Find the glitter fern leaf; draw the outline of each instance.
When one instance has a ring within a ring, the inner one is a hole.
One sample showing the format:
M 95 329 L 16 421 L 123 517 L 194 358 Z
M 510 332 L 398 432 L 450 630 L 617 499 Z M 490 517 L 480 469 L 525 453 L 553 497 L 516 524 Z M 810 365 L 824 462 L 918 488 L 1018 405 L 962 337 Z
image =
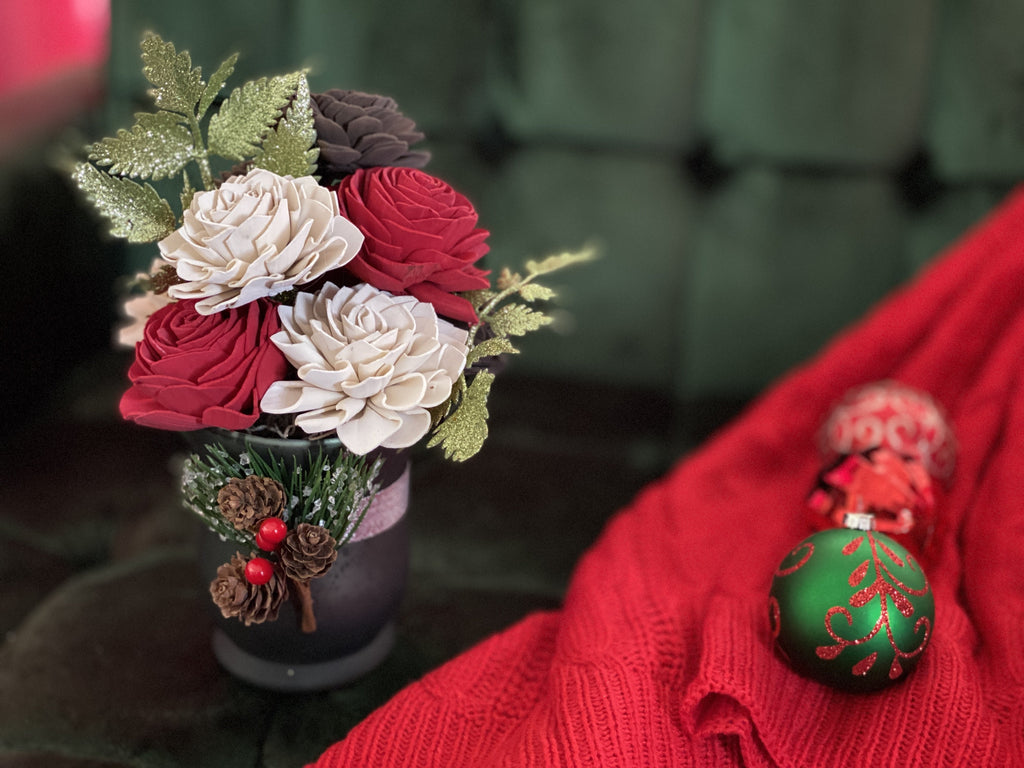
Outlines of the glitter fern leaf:
M 192 157 L 194 146 L 192 134 L 182 122 L 182 116 L 168 111 L 161 111 L 156 113 L 136 113 L 136 124 L 130 130 L 120 129 L 115 137 L 105 138 L 89 147 L 89 158 L 100 166 L 108 166 L 110 174 L 157 180 L 173 176 L 183 169 Z
M 427 444 L 427 448 L 441 445 L 445 458 L 461 462 L 470 458 L 480 450 L 488 435 L 487 419 L 489 415 L 486 405 L 494 375 L 485 371 L 477 374 L 467 388 L 458 406 L 435 430 L 433 435 Z
M 316 161 L 319 151 L 315 146 L 316 139 L 309 87 L 304 73 L 300 73 L 294 98 L 285 115 L 263 140 L 261 150 L 253 160 L 255 165 L 283 176 L 301 177 L 314 174 L 316 170 Z
M 88 163 L 80 163 L 75 166 L 72 178 L 101 214 L 111 221 L 111 235 L 124 238 L 133 243 L 144 243 L 159 240 L 173 232 L 177 223 L 175 214 L 168 203 L 148 184 L 143 185 L 126 178 L 112 176 Z
M 489 318 L 489 323 L 493 332 L 501 336 L 513 335 L 520 336 L 538 329 L 551 322 L 551 318 L 522 304 L 513 303 L 500 307 Z
M 233 72 L 239 55 L 236 53 L 231 55 L 228 59 L 224 61 L 211 77 L 205 88 L 204 92 L 197 109 L 197 117 L 202 118 L 213 103 L 227 80 Z
M 471 366 L 482 358 L 491 357 L 495 357 L 502 354 L 517 354 L 519 350 L 515 347 L 509 339 L 500 336 L 496 336 L 477 343 L 468 353 L 466 365 Z
M 208 141 L 210 151 L 222 157 L 239 162 L 254 154 L 277 122 L 294 95 L 301 72 L 287 75 L 264 78 L 248 82 L 234 90 L 222 104 L 218 112 L 210 117 Z
M 540 261 L 528 260 L 525 266 L 530 276 L 546 274 L 563 269 L 570 266 L 592 260 L 597 257 L 594 248 L 586 248 L 579 251 L 562 253 L 549 256 Z
M 527 302 L 542 301 L 550 300 L 556 297 L 556 292 L 549 287 L 536 283 L 530 283 L 522 286 L 519 292 L 520 297 Z
M 145 36 L 141 44 L 144 76 L 155 87 L 149 91 L 157 107 L 184 115 L 192 116 L 198 103 L 202 97 L 206 86 L 202 79 L 200 68 L 192 68 L 190 56 L 187 51 L 177 52 L 173 43 L 163 41 L 158 35 L 150 33 Z

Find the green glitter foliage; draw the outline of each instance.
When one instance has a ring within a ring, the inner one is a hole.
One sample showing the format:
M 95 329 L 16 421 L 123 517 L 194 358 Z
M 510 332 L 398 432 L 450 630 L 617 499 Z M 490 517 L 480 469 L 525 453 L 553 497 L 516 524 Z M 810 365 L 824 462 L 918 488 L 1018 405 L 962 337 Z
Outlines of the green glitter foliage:
M 213 114 L 208 114 L 234 69 L 238 54 L 225 60 L 206 83 L 199 67 L 193 67 L 188 51 L 179 52 L 157 35 L 148 32 L 141 44 L 144 76 L 153 87 L 149 90 L 157 112 L 135 114 L 135 124 L 87 147 L 88 160 L 76 164 L 71 177 L 101 214 L 110 220 L 110 233 L 133 242 L 154 242 L 167 236 L 180 224 L 180 216 L 148 185 L 139 185 L 128 178 L 158 181 L 180 175 L 182 183 L 181 193 L 174 196 L 185 209 L 196 189 L 210 190 L 216 186 L 212 158 L 222 158 L 228 166 L 261 167 L 282 175 L 302 176 L 314 173 L 317 154 L 309 90 L 304 71 L 252 81 L 234 89 Z M 204 138 L 203 122 L 208 122 Z
M 536 282 L 536 278 L 595 258 L 596 252 L 590 248 L 575 252 L 566 252 L 548 257 L 541 261 L 528 261 L 525 266 L 526 276 L 503 269 L 496 283 L 497 290 L 483 290 L 463 293 L 477 312 L 480 321 L 469 329 L 470 348 L 467 353 L 467 368 L 484 358 L 505 354 L 515 354 L 519 351 L 509 337 L 522 336 L 552 322 L 549 316 L 527 305 L 539 300 L 550 300 L 556 295 L 553 290 Z M 455 383 L 449 400 L 431 411 L 433 431 L 427 447 L 441 446 L 446 458 L 464 462 L 480 450 L 488 434 L 487 420 L 489 415 L 486 405 L 494 375 L 486 371 L 479 371 L 468 381 L 464 372 Z M 489 325 L 491 336 L 476 343 L 478 330 Z M 510 300 L 515 296 L 526 304 Z
M 231 479 L 255 475 L 274 479 L 284 487 L 287 497 L 282 517 L 289 528 L 304 523 L 325 527 L 340 547 L 351 539 L 379 488 L 377 477 L 383 459 L 372 461 L 344 450 L 332 455 L 315 449 L 306 462 L 288 461 L 272 456 L 267 460 L 251 449 L 235 457 L 219 444 L 206 447 L 206 456 L 192 454 L 184 461 L 181 484 L 184 505 L 201 517 L 208 527 L 223 538 L 249 549 L 257 547 L 252 531 L 235 529 L 222 515 L 218 506 L 218 492 Z
M 110 222 L 110 233 L 133 243 L 143 243 L 161 239 L 172 232 L 176 225 L 176 217 L 172 209 L 149 184 L 142 185 L 128 179 L 110 175 L 87 163 L 79 163 L 71 176 L 78 186 Z

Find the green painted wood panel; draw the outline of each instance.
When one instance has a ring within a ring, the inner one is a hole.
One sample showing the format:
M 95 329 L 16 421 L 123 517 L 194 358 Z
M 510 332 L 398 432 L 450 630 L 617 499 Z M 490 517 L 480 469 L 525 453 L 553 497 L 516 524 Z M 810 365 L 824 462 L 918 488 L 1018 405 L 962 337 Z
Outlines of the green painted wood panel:
M 494 105 L 499 122 L 515 137 L 523 141 L 556 140 L 634 149 L 641 147 L 686 149 L 693 132 L 693 114 L 701 38 L 700 0 L 633 0 L 627 3 L 596 3 L 591 0 L 498 0 L 495 40 L 492 50 L 493 73 L 487 95 Z
M 843 326 L 857 318 L 906 273 L 901 264 L 904 215 L 890 180 L 884 175 L 829 176 L 787 174 L 766 166 L 743 171 L 708 199 L 697 228 L 691 272 L 684 282 L 688 295 L 678 332 L 681 342 L 677 395 L 683 399 L 719 394 L 740 395 L 760 390 L 776 377 L 813 353 Z
M 1019 180 L 1024 174 L 1024 47 L 1021 43 L 1021 31 L 1024 27 L 1024 4 L 1018 0 L 943 0 L 939 43 L 935 61 L 930 115 L 924 138 L 941 177 L 957 182 Z
M 719 0 L 710 3 L 703 73 L 701 116 L 707 134 L 728 164 L 742 164 L 755 158 L 788 164 L 894 169 L 900 167 L 915 150 L 924 113 L 934 26 L 934 0 L 860 0 L 854 3 L 807 0 L 777 0 L 770 2 Z
M 524 355 L 513 362 L 518 370 L 649 387 L 666 391 L 671 389 L 677 351 L 676 320 L 684 295 L 680 281 L 684 271 L 692 217 L 692 192 L 676 165 L 658 159 L 603 156 L 581 151 L 523 150 L 503 167 L 481 200 L 481 210 L 492 231 L 492 265 L 509 264 L 594 242 L 601 247 L 601 259 L 557 276 L 559 320 L 554 331 L 544 329 L 523 340 Z

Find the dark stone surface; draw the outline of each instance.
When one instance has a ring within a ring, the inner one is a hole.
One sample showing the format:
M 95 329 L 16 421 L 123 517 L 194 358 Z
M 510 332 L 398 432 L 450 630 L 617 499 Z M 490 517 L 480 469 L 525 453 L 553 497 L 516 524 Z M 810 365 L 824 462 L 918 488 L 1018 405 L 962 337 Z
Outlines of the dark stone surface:
M 596 539 L 609 517 L 706 431 L 727 414 L 720 404 L 702 413 L 691 436 L 679 444 L 680 418 L 668 401 L 642 392 L 505 376 L 496 384 L 491 403 L 491 436 L 482 453 L 462 466 L 445 461 L 437 451 L 414 452 L 411 515 L 413 549 L 409 589 L 400 611 L 397 647 L 378 669 L 349 686 L 315 694 L 274 694 L 233 679 L 219 667 L 210 650 L 209 611 L 195 577 L 194 523 L 178 505 L 173 470 L 183 451 L 180 437 L 123 423 L 114 414 L 122 360 L 103 358 L 70 382 L 46 417 L 2 447 L 4 497 L 0 520 L 0 625 L 6 634 L 0 657 L 0 767 L 113 768 L 132 766 L 298 766 L 313 758 L 401 688 L 482 639 L 534 611 L 556 609 L 578 556 Z

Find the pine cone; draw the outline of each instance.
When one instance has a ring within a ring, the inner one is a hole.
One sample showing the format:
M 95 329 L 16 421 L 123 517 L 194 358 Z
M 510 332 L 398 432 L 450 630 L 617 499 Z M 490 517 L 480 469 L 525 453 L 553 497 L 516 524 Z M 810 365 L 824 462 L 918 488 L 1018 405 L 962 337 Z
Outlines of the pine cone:
M 288 577 L 297 581 L 307 581 L 322 575 L 332 566 L 337 557 L 337 542 L 325 528 L 301 522 L 286 537 L 279 551 L 280 563 Z
M 264 517 L 278 516 L 284 508 L 286 496 L 283 486 L 275 479 L 252 475 L 244 478 L 232 478 L 218 491 L 218 506 L 224 518 L 239 530 L 252 529 Z
M 210 584 L 211 596 L 225 618 L 238 618 L 247 626 L 256 623 L 276 620 L 281 605 L 288 595 L 287 579 L 277 572 L 265 585 L 254 585 L 247 581 L 244 574 L 246 560 L 237 552 L 229 562 L 220 566 L 217 571 L 217 576 Z
M 409 150 L 411 145 L 423 139 L 424 135 L 415 129 L 415 123 L 400 112 L 395 101 L 387 97 L 346 90 L 333 89 L 311 97 L 319 151 L 318 168 L 322 184 L 330 186 L 359 168 L 382 166 L 399 166 L 421 168 L 429 161 L 429 152 Z

